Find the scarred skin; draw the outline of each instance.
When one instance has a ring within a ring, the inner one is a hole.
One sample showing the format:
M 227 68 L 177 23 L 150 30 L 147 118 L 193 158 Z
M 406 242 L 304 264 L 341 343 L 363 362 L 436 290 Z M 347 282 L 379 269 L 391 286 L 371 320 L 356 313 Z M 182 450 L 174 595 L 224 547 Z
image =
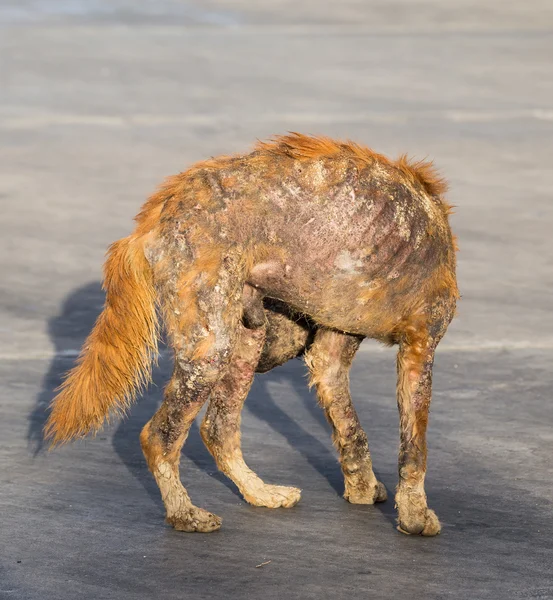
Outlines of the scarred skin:
M 409 163 L 404 157 L 395 162 L 355 144 L 293 134 L 259 146 L 250 155 L 212 159 L 170 179 L 142 208 L 135 233 L 113 245 L 106 266 L 107 308 L 89 339 L 79 363 L 55 402 L 47 431 L 57 443 L 100 427 L 107 412 L 127 403 L 146 374 L 147 349 L 155 350 L 155 332 L 150 318 L 157 301 L 175 356 L 175 369 L 163 403 L 141 434 L 142 449 L 161 491 L 169 523 L 183 531 L 211 531 L 220 527 L 220 518 L 193 505 L 179 478 L 179 456 L 190 426 L 205 402 L 211 400 L 200 431 L 221 470 L 231 477 L 249 502 L 267 507 L 291 506 L 299 500 L 298 489 L 267 485 L 245 465 L 240 449 L 240 411 L 256 370 L 263 371 L 303 353 L 320 401 L 332 428 L 345 479 L 345 497 L 352 502 L 371 503 L 385 499 L 386 491 L 374 476 L 366 438 L 350 400 L 348 377 L 351 361 L 363 337 L 399 345 L 397 397 L 400 416 L 399 482 L 396 495 L 399 530 L 411 534 L 434 535 L 440 531 L 439 521 L 427 504 L 424 483 L 426 468 L 426 436 L 434 352 L 454 313 L 458 294 L 455 275 L 455 244 L 448 222 L 449 207 L 442 198 L 446 187 L 427 163 Z M 76 410 L 78 390 L 87 396 Z M 101 396 L 101 408 L 92 398 L 91 389 Z M 131 314 L 127 332 L 123 317 Z M 118 357 L 111 346 L 125 351 Z M 108 352 L 112 363 L 101 359 Z

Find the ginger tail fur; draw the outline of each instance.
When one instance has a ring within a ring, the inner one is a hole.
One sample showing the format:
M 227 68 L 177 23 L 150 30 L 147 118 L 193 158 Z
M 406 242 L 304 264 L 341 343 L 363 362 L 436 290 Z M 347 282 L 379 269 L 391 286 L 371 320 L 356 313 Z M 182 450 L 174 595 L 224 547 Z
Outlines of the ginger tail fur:
M 69 373 L 52 403 L 49 417 L 45 427 L 45 437 L 51 441 L 53 447 L 92 432 L 96 433 L 112 415 L 124 414 L 140 390 L 150 381 L 152 364 L 157 356 L 158 326 L 156 310 L 156 297 L 150 266 L 145 257 L 142 236 L 135 234 L 111 244 L 104 268 L 105 305 L 84 345 L 76 365 Z

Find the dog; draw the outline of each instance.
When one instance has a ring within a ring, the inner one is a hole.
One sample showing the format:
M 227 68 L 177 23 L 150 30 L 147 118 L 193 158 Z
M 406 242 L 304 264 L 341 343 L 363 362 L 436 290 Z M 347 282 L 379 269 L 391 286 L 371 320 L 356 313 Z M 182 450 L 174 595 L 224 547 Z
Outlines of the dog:
M 104 269 L 105 306 L 73 367 L 54 399 L 44 433 L 54 446 L 99 430 L 112 413 L 124 413 L 150 377 L 162 321 L 175 358 L 173 375 L 165 390 L 164 402 L 142 431 L 139 441 L 163 499 L 167 520 L 176 530 L 209 532 L 221 527 L 221 518 L 193 505 L 179 478 L 179 457 L 190 426 L 205 402 L 210 401 L 201 428 L 202 437 L 220 469 L 234 481 L 248 503 L 269 507 L 291 507 L 301 498 L 299 489 L 267 484 L 246 466 L 240 448 L 240 412 L 256 371 L 265 371 L 303 353 L 318 397 L 332 427 L 345 481 L 345 496 L 350 502 L 369 504 L 386 499 L 386 490 L 374 475 L 366 437 L 352 405 L 349 390 L 349 367 L 364 337 L 399 346 L 397 361 L 397 400 L 400 418 L 399 480 L 395 497 L 400 532 L 430 536 L 440 533 L 439 519 L 428 506 L 424 486 L 427 453 L 426 438 L 434 353 L 453 316 L 459 295 L 456 280 L 456 242 L 449 225 L 450 206 L 444 198 L 447 187 L 430 162 L 412 162 L 405 155 L 394 161 L 356 143 L 292 133 L 259 143 L 250 154 L 212 158 L 168 179 L 141 208 L 134 233 L 110 246 Z

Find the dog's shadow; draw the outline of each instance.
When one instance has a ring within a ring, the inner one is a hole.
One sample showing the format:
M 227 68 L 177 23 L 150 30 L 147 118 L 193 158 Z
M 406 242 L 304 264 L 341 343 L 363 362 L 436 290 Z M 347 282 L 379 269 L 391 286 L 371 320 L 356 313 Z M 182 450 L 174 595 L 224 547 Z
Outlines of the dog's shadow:
M 41 453 L 45 448 L 43 429 L 48 416 L 50 403 L 54 396 L 56 388 L 62 383 L 63 377 L 67 371 L 72 366 L 79 351 L 102 309 L 104 301 L 104 293 L 99 282 L 94 282 L 79 288 L 68 296 L 62 306 L 61 312 L 48 321 L 48 332 L 54 348 L 54 357 L 46 374 L 43 379 L 41 388 L 32 411 L 28 416 L 27 440 L 30 449 L 35 456 Z
M 45 376 L 34 407 L 29 416 L 27 436 L 30 451 L 36 456 L 45 449 L 43 429 L 48 416 L 50 403 L 67 370 L 71 368 L 79 351 L 102 309 L 104 297 L 100 282 L 94 282 L 81 287 L 68 296 L 63 305 L 60 313 L 49 321 L 48 330 L 55 349 L 55 355 Z M 270 381 L 289 384 L 309 413 L 330 435 L 330 431 L 322 412 L 309 392 L 303 376 L 277 371 L 257 378 L 246 406 L 250 413 L 267 424 L 304 457 L 309 464 L 325 478 L 338 495 L 343 493 L 343 482 L 337 458 L 329 443 L 325 445 L 286 413 L 274 400 L 269 389 Z M 120 422 L 113 435 L 113 448 L 132 475 L 137 478 L 150 496 L 159 502 L 159 493 L 145 463 L 138 440 L 138 436 L 142 428 L 155 412 L 162 400 L 162 390 L 171 373 L 171 361 L 164 351 L 159 367 L 154 372 L 154 383 L 132 409 L 128 418 Z M 198 425 L 194 422 L 184 448 L 184 454 L 199 468 L 217 480 L 222 482 L 238 495 L 236 488 L 217 468 L 211 456 L 205 448 L 200 436 Z

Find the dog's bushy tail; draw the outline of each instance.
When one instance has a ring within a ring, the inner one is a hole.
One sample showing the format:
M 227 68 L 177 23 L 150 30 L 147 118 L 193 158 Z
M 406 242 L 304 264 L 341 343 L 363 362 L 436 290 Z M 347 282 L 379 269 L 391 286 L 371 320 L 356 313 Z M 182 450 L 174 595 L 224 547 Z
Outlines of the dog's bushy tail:
M 144 255 L 143 237 L 135 234 L 111 244 L 104 268 L 104 288 L 106 292 L 105 306 L 83 347 L 77 364 L 69 373 L 52 403 L 51 412 L 45 427 L 45 437 L 51 440 L 52 445 L 59 445 L 92 432 L 97 432 L 111 415 L 124 413 L 140 389 L 150 380 L 152 363 L 157 355 L 158 327 L 156 312 L 156 298 L 150 266 Z

